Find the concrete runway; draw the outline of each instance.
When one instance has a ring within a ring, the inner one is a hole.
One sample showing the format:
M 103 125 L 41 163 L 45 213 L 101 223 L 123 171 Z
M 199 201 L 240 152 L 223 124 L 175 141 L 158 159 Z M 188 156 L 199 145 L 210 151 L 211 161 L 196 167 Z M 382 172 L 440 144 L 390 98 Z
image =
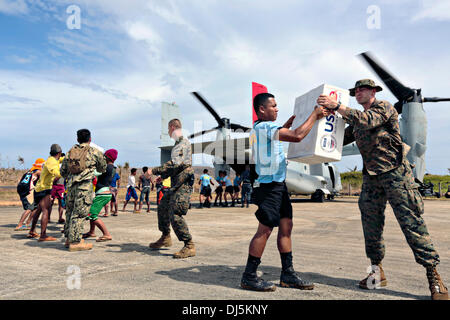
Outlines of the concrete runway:
M 48 234 L 61 239 L 57 242 L 39 243 L 35 240 L 26 239 L 27 232 L 15 232 L 14 228 L 23 210 L 18 207 L 0 208 L 0 299 L 162 299 L 173 300 L 194 299 L 198 300 L 269 299 L 430 299 L 424 268 L 416 263 L 390 207 L 386 211 L 385 241 L 387 250 L 384 266 L 389 285 L 382 289 L 368 291 L 357 288 L 358 281 L 365 276 L 369 262 L 365 255 L 363 238 L 357 199 L 351 198 L 339 198 L 335 201 L 322 203 L 301 202 L 293 203 L 294 213 L 293 247 L 295 269 L 317 285 L 312 292 L 278 287 L 275 292 L 259 293 L 244 290 L 239 287 L 240 279 L 246 263 L 249 242 L 256 229 L 257 221 L 254 216 L 255 206 L 248 208 L 229 208 L 191 209 L 186 218 L 196 244 L 197 256 L 177 261 L 171 255 L 182 247 L 172 231 L 173 247 L 163 250 L 150 250 L 148 244 L 160 237 L 154 204 L 150 214 L 119 213 L 118 217 L 103 218 L 113 237 L 112 241 L 101 243 L 93 241 L 94 247 L 92 251 L 70 253 L 64 248 L 60 225 L 49 223 Z M 445 283 L 450 285 L 450 201 L 438 201 L 426 200 L 424 217 L 441 259 L 439 270 Z M 276 230 L 275 228 L 263 255 L 260 269 L 264 279 L 278 284 L 281 264 L 276 245 Z M 55 206 L 52 219 L 56 218 Z

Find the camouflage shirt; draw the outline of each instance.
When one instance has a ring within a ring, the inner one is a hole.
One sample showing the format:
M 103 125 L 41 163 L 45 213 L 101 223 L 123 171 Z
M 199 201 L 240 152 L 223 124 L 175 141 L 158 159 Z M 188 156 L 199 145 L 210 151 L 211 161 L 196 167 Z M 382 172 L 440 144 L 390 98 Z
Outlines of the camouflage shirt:
M 92 181 L 95 176 L 94 174 L 94 170 L 100 173 L 105 173 L 107 165 L 105 156 L 98 150 L 92 147 L 90 147 L 87 153 L 85 162 L 87 168 L 78 174 L 74 174 L 70 173 L 68 165 L 68 157 L 66 156 L 63 161 L 61 167 L 61 176 L 67 179 L 67 188 L 69 189 L 72 185 L 76 183 L 80 183 L 86 181 Z M 73 145 L 73 148 L 80 148 L 84 147 L 87 143 Z
M 389 102 L 375 100 L 373 104 L 365 111 L 361 111 L 354 109 L 348 109 L 347 115 L 342 116 L 349 125 L 345 130 L 344 141 L 344 145 L 348 144 L 355 141 L 362 156 L 364 165 L 363 173 L 371 175 L 377 175 L 389 171 L 398 167 L 403 162 L 403 145 L 399 127 L 398 114 L 396 110 Z
M 165 178 L 171 177 L 171 189 L 176 190 L 190 178 L 190 175 L 194 173 L 192 166 L 192 156 L 191 145 L 188 139 L 186 139 L 181 136 L 176 142 L 171 152 L 171 160 L 167 162 L 161 166 L 152 169 L 152 173 L 156 175 L 161 175 L 162 179 L 167 179 Z

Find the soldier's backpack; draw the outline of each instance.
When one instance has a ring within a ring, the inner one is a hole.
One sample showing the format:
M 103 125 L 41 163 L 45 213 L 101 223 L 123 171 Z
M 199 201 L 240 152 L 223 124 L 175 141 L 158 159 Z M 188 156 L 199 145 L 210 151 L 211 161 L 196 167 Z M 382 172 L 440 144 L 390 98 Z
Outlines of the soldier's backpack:
M 69 172 L 73 174 L 78 174 L 85 170 L 86 168 L 86 157 L 90 147 L 89 144 L 88 144 L 81 148 L 75 146 L 71 148 L 67 156 Z
M 30 192 L 30 186 L 32 179 L 33 172 L 29 171 L 28 170 L 22 177 L 18 185 L 17 186 L 17 193 L 21 196 L 23 197 L 28 195 Z

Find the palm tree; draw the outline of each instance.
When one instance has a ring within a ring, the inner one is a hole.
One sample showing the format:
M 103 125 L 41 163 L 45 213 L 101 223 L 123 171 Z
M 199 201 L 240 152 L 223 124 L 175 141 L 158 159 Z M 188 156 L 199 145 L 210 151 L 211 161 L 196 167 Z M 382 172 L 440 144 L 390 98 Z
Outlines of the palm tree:
M 123 164 L 123 169 L 125 170 L 126 174 L 127 174 L 130 167 L 129 162 L 125 162 L 124 166 Z
M 24 169 L 24 162 L 25 164 L 24 158 L 19 155 L 18 158 L 18 160 L 19 164 L 23 166 Z

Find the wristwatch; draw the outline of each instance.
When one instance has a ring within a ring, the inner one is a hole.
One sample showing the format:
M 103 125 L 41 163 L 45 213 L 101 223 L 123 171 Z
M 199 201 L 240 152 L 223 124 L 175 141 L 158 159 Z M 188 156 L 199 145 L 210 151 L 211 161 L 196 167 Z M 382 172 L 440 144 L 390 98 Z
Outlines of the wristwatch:
M 341 105 L 341 102 L 339 101 L 336 107 L 330 110 L 334 111 L 337 111 Z

